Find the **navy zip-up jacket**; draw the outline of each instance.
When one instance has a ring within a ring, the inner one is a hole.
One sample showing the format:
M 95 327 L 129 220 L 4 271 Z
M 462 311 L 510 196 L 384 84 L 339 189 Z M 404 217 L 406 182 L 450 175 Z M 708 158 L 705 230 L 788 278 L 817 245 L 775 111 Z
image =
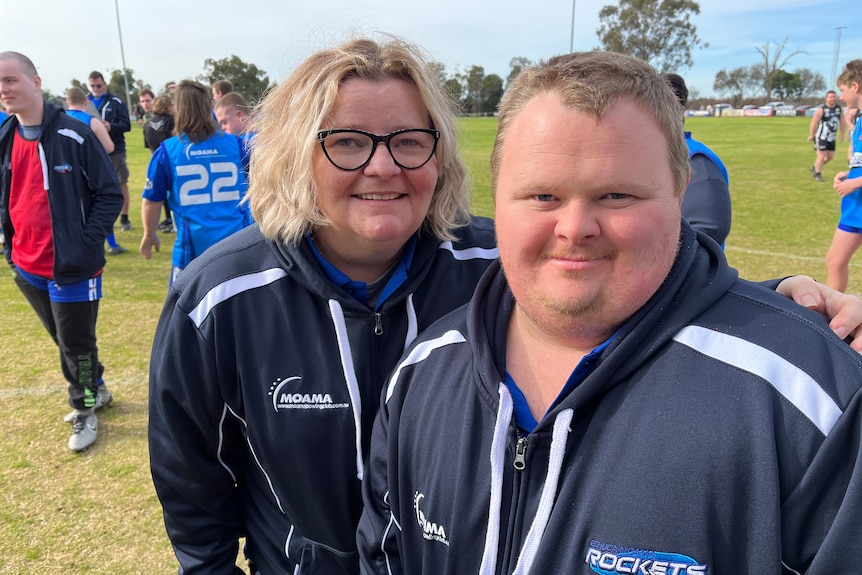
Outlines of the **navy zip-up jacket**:
M 131 131 L 131 122 L 128 108 L 123 100 L 108 91 L 103 97 L 97 110 L 100 114 L 102 119 L 110 124 L 109 134 L 114 144 L 115 148 L 111 155 L 127 152 L 124 133 Z M 97 100 L 92 94 L 88 94 L 88 99 L 95 104 Z
M 421 330 L 468 300 L 486 267 L 498 258 L 492 221 L 475 217 L 472 226 L 455 231 L 460 239 L 452 244 L 424 235 L 418 238 L 405 282 L 374 311 L 328 280 L 306 242 L 290 248 L 264 239 L 255 225 L 228 237 L 191 262 L 171 288 L 155 336 L 150 369 L 149 439 L 152 476 L 163 508 L 167 530 L 184 574 L 240 574 L 235 566 L 238 537 L 247 536 L 248 553 L 261 573 L 316 574 L 358 573 L 355 533 L 361 511 L 360 483 L 384 381 L 407 346 Z
M 533 432 L 523 433 L 513 424 L 511 395 L 504 383 L 506 332 L 514 302 L 498 264 L 489 269 L 470 304 L 441 320 L 416 340 L 392 375 L 375 427 L 363 491 L 365 508 L 357 534 L 363 573 L 401 574 L 684 575 L 858 573 L 862 567 L 862 452 L 862 358 L 832 334 L 823 318 L 760 286 L 739 280 L 715 244 L 685 225 L 679 255 L 667 279 L 646 305 L 622 326 L 591 372 L 541 419 Z
M 66 115 L 65 110 L 45 101 L 39 141 L 40 154 L 51 215 L 54 253 L 53 280 L 62 285 L 80 282 L 95 276 L 105 266 L 104 244 L 121 209 L 123 198 L 116 173 L 104 148 L 86 124 Z M 18 117 L 12 117 L 0 126 L 0 157 L 2 161 L 0 172 L 0 218 L 5 236 L 4 252 L 8 262 L 12 263 L 12 241 L 15 231 L 9 216 L 9 200 L 11 181 L 11 154 L 14 135 L 18 127 Z

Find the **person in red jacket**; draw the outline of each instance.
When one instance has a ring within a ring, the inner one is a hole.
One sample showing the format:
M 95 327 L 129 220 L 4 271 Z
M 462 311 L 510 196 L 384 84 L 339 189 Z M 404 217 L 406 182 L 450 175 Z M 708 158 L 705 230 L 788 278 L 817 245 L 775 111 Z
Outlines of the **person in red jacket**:
M 1 52 L 0 57 L 0 97 L 7 109 L 14 117 L 0 126 L 0 152 L 2 159 L 0 174 L 0 217 L 6 239 L 3 251 L 14 270 L 16 283 L 59 348 L 63 374 L 68 382 L 69 402 L 75 410 L 66 418 L 74 425 L 67 447 L 76 452 L 88 448 L 96 439 L 98 423 L 94 410 L 111 402 L 112 396 L 103 382 L 96 341 L 96 326 L 105 260 L 103 245 L 123 202 L 117 175 L 103 146 L 86 124 L 68 115 L 61 108 L 42 100 L 41 81 L 31 60 L 18 52 Z

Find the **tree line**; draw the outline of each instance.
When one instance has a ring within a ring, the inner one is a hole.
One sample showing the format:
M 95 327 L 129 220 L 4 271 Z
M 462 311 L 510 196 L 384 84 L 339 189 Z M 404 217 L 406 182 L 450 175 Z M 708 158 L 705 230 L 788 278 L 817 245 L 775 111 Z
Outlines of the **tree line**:
M 699 4 L 693 0 L 621 0 L 616 4 L 604 6 L 599 13 L 600 25 L 596 31 L 601 45 L 594 49 L 630 54 L 647 61 L 661 73 L 674 72 L 681 74 L 693 64 L 693 50 L 709 47 L 698 35 L 691 18 L 700 13 Z M 713 90 L 730 99 L 735 107 L 754 98 L 800 100 L 821 94 L 825 87 L 823 76 L 806 68 L 787 71 L 792 58 L 804 52 L 798 50 L 785 55 L 787 37 L 781 44 L 766 43 L 756 49 L 758 57 L 751 65 L 728 70 L 722 69 L 715 76 Z M 438 76 L 463 113 L 477 115 L 494 114 L 507 85 L 532 61 L 523 57 L 514 57 L 510 62 L 510 70 L 505 80 L 497 74 L 486 74 L 482 66 L 474 65 L 463 71 L 447 72 L 443 64 L 436 63 Z M 209 85 L 220 79 L 231 80 L 235 89 L 253 103 L 259 100 L 273 84 L 263 70 L 233 55 L 220 60 L 208 59 L 204 60 L 204 72 L 194 78 Z M 158 94 L 168 91 L 171 82 L 156 90 L 137 77 L 132 69 L 127 70 L 109 70 L 108 86 L 111 92 L 121 97 L 125 95 L 125 78 L 129 79 L 129 101 L 136 104 L 140 90 L 146 87 Z M 71 84 L 87 91 L 87 83 L 72 79 Z M 696 99 L 697 89 L 692 88 L 692 99 Z

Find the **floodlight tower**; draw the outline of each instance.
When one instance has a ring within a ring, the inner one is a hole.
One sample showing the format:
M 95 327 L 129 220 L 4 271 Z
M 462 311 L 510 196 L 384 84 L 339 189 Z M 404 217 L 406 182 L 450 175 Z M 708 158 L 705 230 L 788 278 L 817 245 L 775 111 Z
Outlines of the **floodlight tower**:
M 574 33 L 575 27 L 575 14 L 576 0 L 573 0 L 572 5 L 572 18 L 571 29 L 570 44 L 570 48 L 569 53 L 573 52 Z
M 833 60 L 831 80 L 830 84 L 830 88 L 834 87 L 836 79 L 837 69 L 839 58 L 841 35 L 841 30 L 846 28 L 846 26 L 835 27 L 836 32 L 836 36 Z
M 118 0 L 114 0 L 115 5 L 115 9 L 120 46 L 123 71 L 124 86 L 126 95 L 126 104 L 131 109 L 132 105 L 130 95 L 128 79 L 124 53 L 123 43 L 118 6 Z

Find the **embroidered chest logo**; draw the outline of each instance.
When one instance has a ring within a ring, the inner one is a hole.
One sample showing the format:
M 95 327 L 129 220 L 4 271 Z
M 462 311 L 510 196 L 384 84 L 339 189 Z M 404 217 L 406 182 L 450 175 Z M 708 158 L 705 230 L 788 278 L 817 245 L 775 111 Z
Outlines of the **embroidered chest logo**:
M 708 565 L 699 564 L 691 557 L 677 553 L 672 553 L 606 544 L 592 539 L 586 554 L 585 562 L 593 572 L 602 575 L 616 575 L 620 574 L 641 575 L 705 575 L 709 573 Z
M 417 522 L 422 531 L 423 537 L 427 540 L 440 542 L 448 546 L 449 543 L 444 526 L 431 521 L 427 520 L 424 513 L 420 508 L 420 503 L 426 496 L 419 492 L 414 492 L 413 505 Z
M 349 407 L 348 403 L 336 403 L 329 393 L 311 392 L 299 389 L 302 379 L 299 375 L 283 379 L 278 377 L 271 385 L 269 393 L 274 411 L 301 409 L 323 410 L 336 409 L 345 409 Z

